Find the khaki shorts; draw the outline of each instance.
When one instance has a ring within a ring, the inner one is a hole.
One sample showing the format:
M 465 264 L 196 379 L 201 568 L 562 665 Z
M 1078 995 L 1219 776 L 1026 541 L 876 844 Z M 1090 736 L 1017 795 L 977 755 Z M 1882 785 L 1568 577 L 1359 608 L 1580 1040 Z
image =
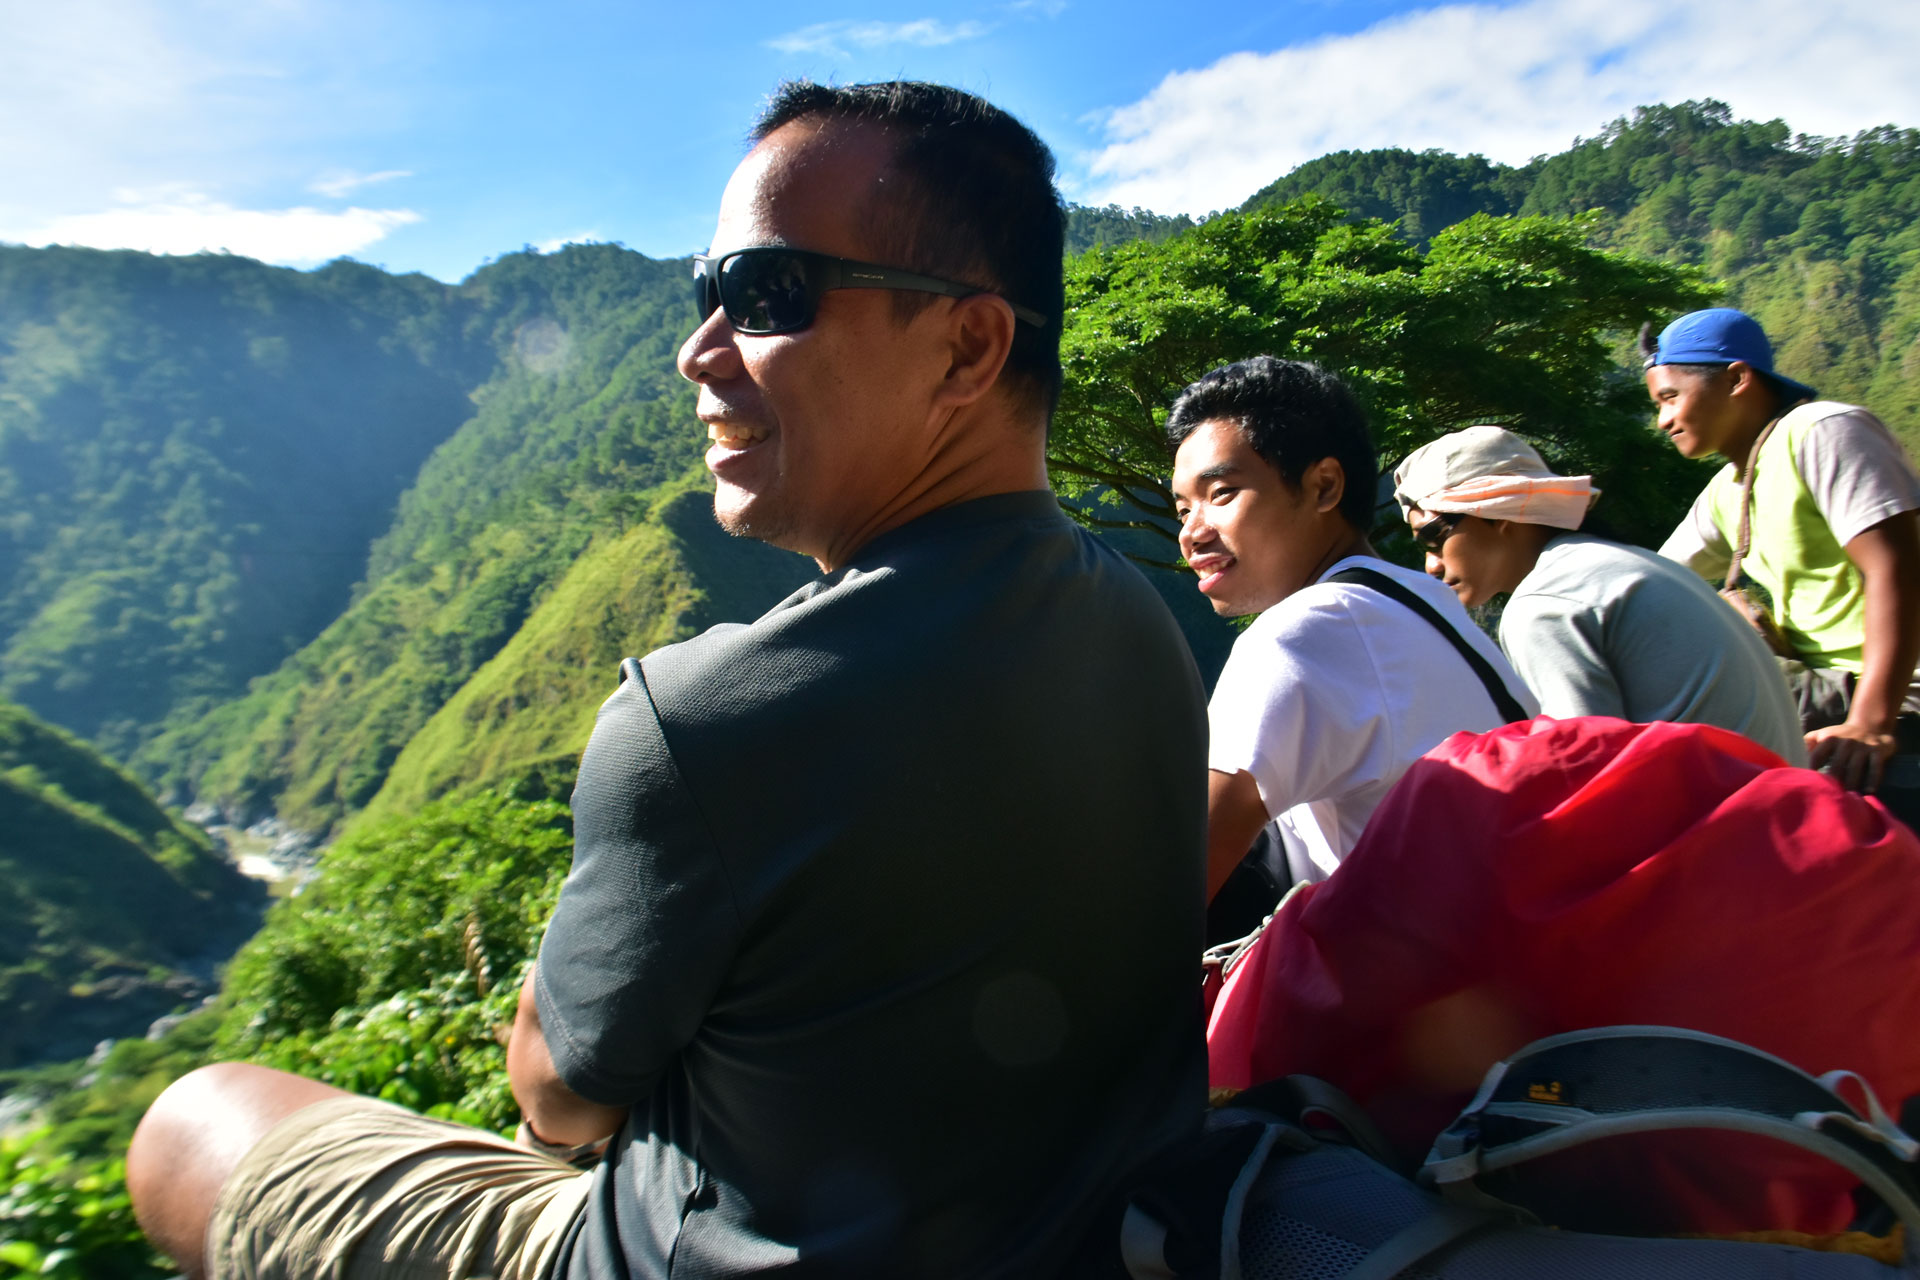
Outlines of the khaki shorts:
M 302 1108 L 275 1127 L 246 1155 L 220 1191 L 208 1229 L 206 1255 L 210 1280 L 230 1277 L 431 1280 L 489 1277 L 499 1280 L 544 1280 L 551 1275 L 561 1242 L 583 1206 L 592 1175 L 517 1146 L 488 1132 L 425 1117 L 376 1100 L 349 1096 Z

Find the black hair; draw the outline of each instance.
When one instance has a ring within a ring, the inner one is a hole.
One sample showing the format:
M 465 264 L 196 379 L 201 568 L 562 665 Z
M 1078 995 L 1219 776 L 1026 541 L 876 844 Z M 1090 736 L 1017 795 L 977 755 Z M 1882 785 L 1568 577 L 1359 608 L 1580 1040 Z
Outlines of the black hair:
M 1050 419 L 1062 382 L 1059 344 L 1065 306 L 1063 275 L 1065 210 L 1053 185 L 1055 162 L 1047 146 L 1017 119 L 975 96 L 949 86 L 903 81 L 835 87 L 795 80 L 779 86 L 751 133 L 756 144 L 787 123 L 812 116 L 875 125 L 896 139 L 889 199 L 863 211 L 865 225 L 884 264 L 983 287 L 1046 317 L 1042 327 L 1018 321 L 1003 378 L 1035 401 Z M 931 303 L 934 295 L 901 290 L 894 295 L 895 314 L 905 321 Z
M 1335 375 L 1311 363 L 1260 356 L 1214 369 L 1181 392 L 1170 411 L 1166 431 L 1170 450 L 1175 451 L 1201 424 L 1219 419 L 1236 423 L 1257 455 L 1274 467 L 1290 486 L 1299 487 L 1306 468 L 1329 456 L 1341 465 L 1345 482 L 1338 510 L 1349 523 L 1363 531 L 1371 527 L 1379 463 L 1364 411 L 1348 387 Z

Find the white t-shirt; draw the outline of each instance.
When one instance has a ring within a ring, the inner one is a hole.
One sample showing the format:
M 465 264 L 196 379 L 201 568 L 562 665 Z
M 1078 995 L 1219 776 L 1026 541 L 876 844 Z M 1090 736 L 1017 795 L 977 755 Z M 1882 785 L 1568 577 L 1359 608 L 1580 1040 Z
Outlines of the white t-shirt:
M 1348 557 L 1331 566 L 1321 580 L 1264 611 L 1237 641 L 1210 700 L 1209 769 L 1227 773 L 1245 771 L 1254 778 L 1268 813 L 1278 821 L 1294 879 L 1323 880 L 1352 847 L 1374 810 L 1411 763 L 1456 731 L 1484 732 L 1502 724 L 1502 717 L 1479 678 L 1458 651 L 1421 616 L 1380 592 L 1355 584 L 1325 582 L 1325 578 L 1354 567 L 1380 571 L 1419 595 L 1482 655 L 1529 714 L 1537 714 L 1538 704 L 1491 639 L 1474 624 L 1449 587 L 1422 573 L 1372 557 Z

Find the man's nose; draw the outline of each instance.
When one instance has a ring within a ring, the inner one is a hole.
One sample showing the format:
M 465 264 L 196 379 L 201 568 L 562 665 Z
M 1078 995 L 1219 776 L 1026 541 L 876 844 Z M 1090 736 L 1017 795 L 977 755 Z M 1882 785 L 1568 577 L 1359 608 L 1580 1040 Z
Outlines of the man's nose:
M 716 309 L 682 344 L 676 359 L 678 371 L 688 381 L 699 383 L 729 376 L 739 368 L 739 355 L 735 340 L 735 334 L 722 309 Z
M 1424 563 L 1426 573 L 1436 578 L 1443 578 L 1445 567 L 1441 558 L 1436 552 L 1429 550 L 1424 553 Z
M 1211 538 L 1211 531 L 1196 508 L 1184 517 L 1179 528 L 1178 543 L 1184 557 L 1190 557 L 1193 548 Z

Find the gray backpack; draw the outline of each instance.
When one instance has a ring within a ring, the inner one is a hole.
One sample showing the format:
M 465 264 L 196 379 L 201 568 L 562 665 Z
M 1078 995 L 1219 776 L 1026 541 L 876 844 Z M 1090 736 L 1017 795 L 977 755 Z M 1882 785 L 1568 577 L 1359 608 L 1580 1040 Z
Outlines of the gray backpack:
M 1185 1160 L 1175 1160 L 1134 1194 L 1122 1226 L 1122 1256 L 1133 1280 L 1387 1280 L 1401 1276 L 1441 1280 L 1710 1280 L 1758 1277 L 1804 1280 L 1887 1280 L 1919 1276 L 1920 1146 L 1893 1123 L 1864 1084 L 1844 1071 L 1814 1078 L 1779 1059 L 1722 1038 L 1669 1028 L 1616 1026 L 1539 1040 L 1491 1069 L 1473 1102 L 1439 1138 L 1414 1180 L 1392 1169 L 1392 1156 L 1354 1104 L 1321 1082 L 1298 1076 L 1250 1091 L 1210 1115 L 1206 1131 Z M 1690 1128 L 1760 1134 L 1816 1153 L 1849 1171 L 1882 1209 L 1883 1226 L 1904 1225 L 1907 1254 L 1900 1264 L 1779 1244 L 1588 1234 L 1541 1225 L 1526 1203 L 1527 1180 L 1514 1173 L 1529 1161 L 1603 1138 Z M 1835 1092 L 1850 1078 L 1861 1085 L 1865 1115 Z M 1327 1121 L 1342 1135 L 1326 1139 Z

